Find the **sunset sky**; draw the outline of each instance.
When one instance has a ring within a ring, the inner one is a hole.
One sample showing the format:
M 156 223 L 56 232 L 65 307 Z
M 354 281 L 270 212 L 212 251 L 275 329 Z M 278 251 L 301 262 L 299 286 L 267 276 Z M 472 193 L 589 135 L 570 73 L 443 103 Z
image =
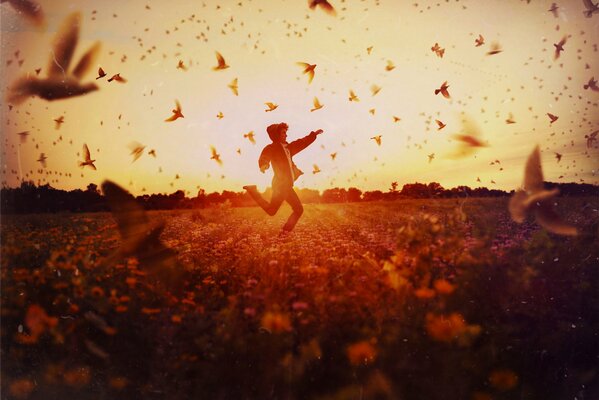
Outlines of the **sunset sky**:
M 21 178 L 70 190 L 111 179 L 137 194 L 185 190 L 195 196 L 198 186 L 208 191 L 241 190 L 242 185 L 256 183 L 262 190 L 271 183 L 272 169 L 261 175 L 256 162 L 262 148 L 270 142 L 265 128 L 272 123 L 287 122 L 289 142 L 319 128 L 324 130 L 315 143 L 293 159 L 305 173 L 295 185 L 322 190 L 333 186 L 388 190 L 391 182 L 405 183 L 437 181 L 447 188 L 459 185 L 478 186 L 510 190 L 521 186 L 525 160 L 536 144 L 540 144 L 546 181 L 599 183 L 599 143 L 588 149 L 585 136 L 599 129 L 599 92 L 582 88 L 593 77 L 599 80 L 599 13 L 586 19 L 582 0 L 558 1 L 557 18 L 549 10 L 553 1 L 498 0 L 494 1 L 418 0 L 330 1 L 338 13 L 334 17 L 302 0 L 168 1 L 93 1 L 39 0 L 47 23 L 38 28 L 4 2 L 1 6 L 2 137 L 2 182 L 15 187 Z M 66 17 L 77 10 L 81 13 L 81 32 L 73 63 L 96 41 L 102 42 L 101 54 L 82 82 L 96 82 L 100 89 L 80 97 L 51 101 L 33 97 L 9 109 L 5 96 L 14 81 L 41 68 L 40 78 L 45 76 L 54 35 Z M 480 139 L 488 145 L 462 158 L 452 157 L 459 143 L 451 136 L 462 131 L 462 115 L 478 127 Z M 98 171 L 78 167 L 84 143 L 88 145 Z M 297 62 L 317 64 L 311 85 Z M 143 155 L 134 163 L 129 146 L 134 141 L 146 146 Z M 184 118 L 165 123 L 177 101 L 181 102 Z M 214 72 L 216 50 L 222 54 L 230 68 Z M 563 53 L 554 61 L 554 45 L 568 34 Z M 451 99 L 433 93 L 447 80 Z M 215 146 L 223 162 L 222 166 L 211 160 L 210 146 Z M 436 42 L 446 51 L 441 59 L 431 49 Z M 493 42 L 498 43 L 503 52 L 487 56 Z M 324 107 L 311 113 L 315 95 Z M 239 96 L 227 86 L 237 77 Z M 265 101 L 279 104 L 273 112 L 266 112 Z M 118 72 L 127 83 L 106 80 Z M 17 132 L 29 131 L 28 140 L 22 144 Z M 47 169 L 37 161 L 42 152 L 47 156 Z M 254 130 L 256 145 L 242 136 Z M 356 93 L 360 102 L 349 102 L 349 89 Z M 102 67 L 108 75 L 96 81 L 98 67 Z M 64 122 L 57 131 L 54 119 L 64 115 Z M 475 39 L 481 34 L 486 44 L 476 48 Z M 551 125 L 547 112 L 560 117 Z M 371 137 L 383 135 L 380 147 Z M 435 118 L 447 125 L 438 131 Z M 372 84 L 382 89 L 373 97 Z M 385 68 L 390 60 L 396 67 L 389 71 Z M 181 59 L 188 70 L 176 68 Z M 313 175 L 313 163 L 322 171 Z M 505 123 L 511 113 L 515 123 Z M 156 158 L 147 153 L 155 148 Z

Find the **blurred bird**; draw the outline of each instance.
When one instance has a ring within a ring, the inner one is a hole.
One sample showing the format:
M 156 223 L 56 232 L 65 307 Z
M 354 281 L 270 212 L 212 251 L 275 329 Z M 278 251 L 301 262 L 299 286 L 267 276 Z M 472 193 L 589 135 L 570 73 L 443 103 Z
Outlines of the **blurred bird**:
M 374 108 L 370 109 L 369 108 L 369 113 L 373 115 L 375 115 L 376 109 Z
M 591 77 L 587 84 L 583 85 L 583 88 L 586 90 L 590 88 L 591 90 L 595 91 L 599 91 L 599 87 L 597 85 L 597 80 L 594 79 L 594 77 Z
M 317 165 L 315 164 L 313 164 L 313 169 L 312 173 L 315 174 L 321 172 L 321 171 Z
M 179 118 L 184 118 L 183 114 L 182 113 L 182 109 L 180 104 L 178 100 L 175 100 L 176 105 L 175 109 L 172 110 L 173 115 L 165 120 L 165 122 L 170 122 L 174 121 Z
M 428 162 L 431 163 L 435 156 L 435 153 L 432 153 L 428 155 Z
M 463 116 L 461 123 L 462 125 L 460 133 L 452 135 L 452 139 L 456 140 L 458 143 L 454 149 L 448 156 L 449 158 L 456 159 L 465 157 L 474 154 L 479 148 L 489 146 L 478 139 L 481 135 L 480 131 L 476 124 L 468 116 Z
M 112 182 L 107 180 L 102 183 L 102 192 L 105 196 L 110 207 L 121 237 L 121 243 L 118 249 L 103 261 L 102 265 L 111 266 L 116 262 L 128 257 L 137 257 L 140 269 L 147 273 L 147 277 L 157 285 L 163 285 L 175 295 L 180 291 L 183 285 L 185 269 L 177 262 L 177 253 L 163 244 L 159 238 L 165 226 L 164 221 L 157 221 L 154 217 L 150 219 L 142 206 L 137 202 L 133 196 L 124 189 Z
M 514 118 L 512 113 L 509 113 L 509 115 L 507 119 L 505 120 L 506 124 L 514 124 L 515 122 Z
M 213 70 L 223 70 L 230 67 L 226 63 L 223 56 L 217 51 L 215 51 L 218 64 L 217 66 L 213 67 Z
M 378 136 L 371 137 L 371 139 L 375 140 L 376 143 L 379 147 L 381 144 L 382 139 L 382 135 L 378 135 Z
M 494 55 L 499 53 L 503 51 L 499 43 L 495 42 L 491 43 L 491 49 L 485 54 L 488 55 Z
M 508 207 L 512 218 L 515 222 L 522 223 L 528 212 L 532 212 L 535 216 L 536 222 L 550 232 L 563 235 L 577 235 L 577 229 L 561 220 L 553 209 L 553 199 L 558 195 L 559 191 L 557 188 L 550 190 L 545 190 L 543 186 L 543 175 L 540 158 L 540 153 L 539 146 L 536 147 L 528 158 L 525 169 L 524 183 L 522 188 L 517 190 L 510 200 Z
M 96 80 L 100 79 L 106 76 L 106 74 L 104 70 L 100 67 L 99 66 L 98 73 L 98 77 L 96 77 Z
M 227 86 L 231 89 L 235 96 L 238 96 L 238 78 L 236 78 Z
M 61 126 L 64 122 L 64 116 L 57 117 L 59 118 L 54 119 L 55 123 L 55 128 L 56 130 L 60 129 Z
M 583 14 L 588 18 L 592 17 L 593 14 L 598 13 L 599 13 L 599 3 L 595 3 L 591 0 L 583 0 L 583 3 L 586 9 L 586 10 L 583 11 Z
M 372 94 L 372 96 L 374 96 L 378 94 L 382 88 L 374 84 L 373 84 L 370 89 Z
M 435 119 L 436 124 L 437 122 L 438 127 L 438 131 L 442 129 L 447 125 L 442 122 L 442 121 Z
M 126 83 L 127 81 L 126 79 L 120 76 L 120 73 L 116 73 L 118 74 L 115 74 L 110 78 L 106 81 L 110 82 L 114 81 L 112 80 L 122 83 Z
M 553 15 L 556 19 L 558 16 L 558 10 L 559 8 L 556 3 L 552 3 L 551 7 L 548 11 L 553 13 Z
M 318 6 L 324 11 L 328 14 L 332 16 L 336 16 L 336 12 L 333 6 L 326 0 L 309 0 L 309 8 L 313 10 Z
M 308 74 L 308 83 L 311 83 L 314 77 L 315 73 L 316 64 L 310 64 L 303 62 L 297 62 L 297 65 L 304 67 L 303 74 Z
M 475 38 L 475 47 L 479 47 L 483 45 L 485 43 L 484 38 L 480 33 L 479 36 L 476 40 Z
M 385 68 L 387 70 L 385 71 L 390 71 L 394 69 L 395 69 L 395 65 L 394 64 L 391 60 L 387 60 L 387 64 Z
M 323 106 L 319 101 L 317 97 L 314 97 L 313 102 L 314 108 L 310 109 L 311 112 L 321 109 Z
M 445 81 L 438 90 L 437 88 L 434 92 L 437 96 L 440 92 L 445 98 L 450 99 L 450 95 L 447 89 L 448 89 L 449 85 L 447 85 L 447 81 Z
M 557 160 L 558 164 L 561 160 L 562 156 L 562 154 L 555 152 L 555 156 Z
M 184 64 L 183 60 L 179 60 L 176 68 L 179 69 L 184 70 L 182 71 L 187 71 L 187 67 Z
M 394 116 L 393 115 L 393 120 L 394 122 L 398 122 L 402 119 L 400 117 Z
M 219 111 L 219 113 L 215 116 L 219 119 L 223 119 L 224 118 L 224 114 L 223 113 Z
M 249 133 L 243 135 L 244 138 L 247 138 L 250 142 L 250 143 L 254 144 L 256 143 L 254 135 L 254 131 L 250 131 Z
M 148 155 L 150 155 L 154 157 L 155 159 L 156 157 L 156 153 L 155 149 L 152 149 L 148 151 Z
M 267 103 L 263 103 L 269 108 L 264 112 L 269 112 L 275 110 L 278 106 L 279 105 L 269 102 L 265 102 Z
M 95 83 L 81 84 L 81 79 L 94 63 L 101 47 L 100 42 L 96 42 L 81 58 L 73 70 L 69 71 L 69 66 L 78 42 L 81 16 L 79 13 L 71 13 L 64 21 L 56 33 L 47 69 L 48 77 L 43 79 L 28 75 L 20 78 L 8 89 L 7 101 L 18 105 L 30 96 L 36 96 L 50 101 L 83 95 L 98 89 Z
M 374 46 L 370 46 L 365 50 L 367 50 L 367 54 L 370 55 L 372 51 L 373 47 Z
M 36 161 L 40 162 L 43 168 L 46 168 L 47 164 L 46 162 L 47 158 L 44 153 L 40 153 L 39 159 Z
M 82 163 L 81 161 L 78 163 L 79 167 L 84 168 L 82 167 L 89 166 L 91 169 L 96 170 L 94 163 L 97 160 L 91 160 L 90 152 L 88 147 L 85 143 L 83 146 L 83 154 L 84 160 Z
M 140 144 L 140 143 L 133 141 L 135 142 L 131 142 L 128 146 L 131 151 L 131 153 L 130 153 L 133 157 L 132 163 L 133 162 L 134 162 L 140 158 L 143 154 L 143 152 L 146 146 Z
M 358 102 L 359 100 L 359 99 L 356 95 L 354 91 L 350 89 L 349 94 L 349 99 L 350 103 L 352 101 Z
M 554 56 L 554 60 L 557 60 L 560 56 L 561 52 L 565 50 L 564 49 L 563 47 L 567 40 L 567 36 L 568 35 L 564 36 L 560 42 L 553 44 L 555 48 Z
M 19 135 L 21 144 L 22 143 L 25 143 L 27 140 L 28 134 L 29 136 L 29 131 L 23 131 L 16 133 Z
M 587 148 L 591 148 L 593 145 L 593 144 L 597 139 L 598 133 L 599 135 L 599 130 L 597 130 L 588 135 L 583 136 L 587 139 L 587 143 L 586 141 Z
M 210 146 L 211 151 L 211 155 L 210 159 L 211 159 L 215 160 L 218 164 L 222 166 L 222 159 L 221 161 L 220 156 L 217 152 L 215 148 L 216 147 Z
M 337 155 L 337 152 L 333 152 L 335 153 L 331 153 L 330 156 L 333 161 L 334 161 Z
M 548 116 L 550 120 L 550 124 L 554 123 L 559 117 L 550 113 L 547 113 Z
M 41 27 L 45 26 L 45 19 L 43 11 L 40 5 L 36 2 L 32 0 L 0 0 L 0 3 L 8 2 L 18 13 L 20 15 L 22 15 L 28 19 L 37 26 Z

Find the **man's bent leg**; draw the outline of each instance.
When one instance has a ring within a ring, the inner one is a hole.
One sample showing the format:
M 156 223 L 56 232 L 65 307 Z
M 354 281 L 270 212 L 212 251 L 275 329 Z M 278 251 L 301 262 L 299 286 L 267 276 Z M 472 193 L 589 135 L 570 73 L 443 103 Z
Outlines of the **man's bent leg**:
M 274 190 L 270 202 L 267 202 L 262 196 L 256 189 L 252 190 L 247 189 L 250 195 L 263 210 L 268 214 L 272 216 L 275 215 L 285 198 L 285 193 L 278 190 Z
M 288 219 L 286 223 L 283 227 L 283 231 L 291 231 L 294 227 L 303 213 L 303 207 L 301 202 L 296 192 L 291 188 L 287 195 L 285 199 L 292 208 L 293 212 Z

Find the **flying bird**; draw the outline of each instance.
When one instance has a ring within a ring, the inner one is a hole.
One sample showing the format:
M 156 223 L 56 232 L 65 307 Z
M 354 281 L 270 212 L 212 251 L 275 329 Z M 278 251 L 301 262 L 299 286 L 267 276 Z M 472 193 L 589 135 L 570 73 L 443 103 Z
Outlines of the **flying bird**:
M 437 122 L 438 128 L 437 130 L 439 130 L 443 129 L 446 125 L 446 124 L 439 120 L 435 119 L 436 124 Z
M 448 155 L 449 158 L 456 159 L 465 157 L 474 154 L 479 148 L 489 146 L 480 140 L 481 133 L 477 125 L 469 117 L 465 116 L 461 120 L 461 128 L 460 133 L 452 135 L 452 139 L 457 140 L 457 145 L 453 152 Z
M 565 50 L 564 49 L 563 47 L 567 40 L 567 35 L 560 40 L 560 42 L 556 43 L 553 44 L 555 48 L 554 56 L 554 60 L 557 60 L 560 56 L 561 52 Z
M 313 102 L 314 108 L 310 109 L 311 112 L 321 109 L 323 106 L 319 101 L 317 97 L 314 97 Z
M 492 42 L 494 43 L 491 43 L 491 49 L 485 54 L 488 55 L 494 55 L 499 53 L 503 51 L 500 44 L 496 42 Z
M 238 78 L 236 78 L 227 86 L 231 89 L 235 96 L 238 96 Z
M 550 124 L 554 123 L 559 117 L 550 113 L 547 113 L 548 116 L 550 120 Z
M 590 89 L 594 91 L 599 91 L 599 87 L 597 85 L 597 80 L 594 79 L 594 77 L 591 77 L 587 84 L 583 85 L 583 87 L 585 90 Z
M 558 164 L 561 161 L 562 155 L 563 154 L 555 152 L 555 156 L 557 160 Z
M 349 94 L 349 99 L 350 103 L 352 101 L 358 102 L 359 100 L 359 99 L 353 90 L 350 89 Z
M 311 83 L 314 77 L 315 73 L 316 64 L 311 64 L 303 62 L 297 62 L 297 65 L 301 66 L 304 68 L 303 73 L 308 75 L 308 83 Z
M 213 70 L 223 70 L 230 67 L 227 65 L 223 56 L 217 51 L 215 51 L 218 64 L 217 66 L 213 67 Z
M 130 153 L 133 157 L 132 163 L 133 162 L 134 162 L 140 158 L 143 154 L 143 152 L 146 146 L 139 144 L 141 143 L 135 142 L 131 142 L 128 146 L 131 151 L 131 153 Z
M 591 148 L 593 145 L 593 144 L 597 139 L 598 133 L 599 135 L 599 130 L 598 130 L 584 136 L 587 141 L 586 143 L 587 147 L 587 148 Z
M 334 161 L 337 155 L 337 152 L 333 152 L 335 153 L 331 153 L 330 156 L 333 161 Z
M 156 153 L 155 149 L 152 149 L 148 151 L 148 155 L 150 155 L 154 157 L 155 159 L 156 157 Z
M 264 112 L 269 112 L 275 110 L 278 106 L 277 104 L 269 102 L 265 102 L 267 103 L 263 103 L 269 108 Z
M 175 109 L 172 110 L 173 115 L 166 119 L 165 118 L 165 122 L 170 122 L 174 121 L 179 118 L 184 118 L 184 117 L 182 113 L 182 109 L 180 104 L 178 100 L 175 100 L 176 105 Z
M 126 79 L 120 76 L 120 73 L 117 73 L 112 76 L 106 81 L 110 82 L 114 81 L 112 80 L 122 83 L 126 83 L 127 81 Z
M 374 96 L 378 94 L 382 88 L 381 87 L 374 84 L 373 84 L 370 89 L 372 94 L 372 96 Z
M 43 11 L 40 5 L 36 2 L 32 0 L 0 0 L 0 3 L 8 2 L 18 13 L 20 15 L 22 15 L 31 21 L 35 25 L 39 27 L 45 26 L 45 19 Z
M 183 61 L 184 60 L 179 60 L 176 68 L 179 69 L 184 70 L 182 71 L 187 71 L 188 68 L 185 65 Z
M 479 36 L 479 37 L 475 39 L 475 47 L 479 47 L 483 45 L 485 43 L 484 38 L 480 33 Z
M 548 231 L 562 235 L 569 235 L 574 236 L 578 233 L 576 228 L 564 222 L 555 212 L 553 208 L 554 199 L 560 191 L 556 188 L 549 190 L 545 190 L 543 186 L 543 174 L 541 164 L 539 146 L 536 146 L 528 158 L 525 169 L 524 182 L 523 187 L 517 190 L 510 200 L 508 207 L 512 218 L 515 222 L 522 223 L 528 212 L 532 212 L 535 216 L 536 222 Z
M 90 154 L 89 148 L 85 143 L 83 146 L 83 154 L 84 160 L 83 162 L 79 161 L 78 165 L 82 168 L 88 165 L 91 169 L 96 170 L 94 163 L 97 160 L 92 160 Z
M 395 65 L 394 64 L 391 60 L 387 60 L 387 64 L 385 68 L 387 70 L 385 71 L 390 71 L 394 69 L 395 69 Z
M 432 153 L 428 155 L 428 162 L 431 163 L 435 156 L 435 153 Z
M 147 273 L 147 277 L 157 285 L 165 285 L 167 289 L 175 293 L 180 291 L 184 280 L 184 269 L 177 260 L 177 253 L 163 244 L 160 238 L 165 226 L 164 221 L 157 221 L 154 217 L 150 219 L 143 207 L 137 202 L 133 196 L 124 189 L 112 182 L 107 180 L 102 183 L 102 191 L 105 196 L 110 207 L 121 237 L 121 243 L 118 249 L 103 260 L 102 265 L 111 266 L 116 262 L 126 257 L 137 257 L 140 269 Z
M 382 139 L 382 135 L 378 135 L 370 138 L 374 140 L 375 140 L 376 143 L 379 147 L 381 144 Z
M 333 6 L 326 0 L 309 0 L 309 8 L 313 10 L 318 6 L 324 11 L 328 14 L 332 16 L 336 16 L 336 12 Z
M 248 139 L 252 144 L 256 144 L 255 138 L 254 131 L 250 131 L 249 133 L 243 135 L 243 137 Z
M 216 116 L 218 119 L 222 119 L 224 118 L 224 114 L 220 111 L 219 112 Z
M 315 174 L 321 172 L 320 168 L 315 164 L 313 164 L 313 169 L 312 173 Z
M 106 74 L 104 70 L 100 67 L 99 66 L 98 73 L 98 77 L 96 77 L 96 80 L 100 79 L 106 76 Z
M 445 81 L 438 90 L 437 88 L 434 92 L 437 96 L 440 92 L 445 98 L 450 99 L 450 95 L 447 89 L 448 89 L 449 85 L 447 85 L 447 81 Z
M 507 119 L 505 120 L 506 124 L 514 124 L 515 122 L 514 118 L 512 113 L 509 113 L 509 115 Z
M 19 135 L 21 144 L 22 143 L 25 143 L 27 140 L 28 134 L 29 136 L 29 131 L 23 131 L 16 133 Z
M 48 77 L 41 79 L 29 75 L 19 78 L 11 85 L 7 97 L 8 102 L 18 104 L 31 96 L 36 96 L 49 101 L 68 98 L 83 95 L 98 89 L 95 83 L 82 84 L 81 80 L 93 64 L 99 52 L 101 46 L 99 42 L 94 43 L 90 48 L 81 58 L 74 68 L 70 71 L 69 67 L 79 38 L 79 31 L 81 24 L 81 14 L 76 12 L 71 14 L 65 19 L 55 35 L 47 70 Z
M 222 166 L 222 159 L 221 161 L 220 156 L 217 152 L 215 148 L 216 147 L 210 146 L 211 151 L 211 155 L 210 159 L 211 159 L 215 160 L 218 164 Z
M 553 13 L 553 15 L 556 19 L 558 16 L 558 10 L 559 8 L 556 3 L 552 3 L 551 7 L 548 11 Z
M 591 0 L 583 0 L 583 3 L 586 9 L 586 10 L 583 11 L 583 14 L 588 18 L 592 17 L 593 14 L 598 13 L 599 13 L 599 3 L 595 3 Z
M 59 118 L 54 119 L 55 123 L 55 128 L 56 130 L 60 129 L 61 126 L 64 122 L 64 116 L 57 117 Z
M 394 122 L 398 122 L 401 121 L 401 118 L 396 116 L 393 116 L 393 120 Z
M 40 162 L 43 168 L 46 168 L 47 164 L 46 162 L 47 158 L 44 153 L 40 153 L 40 155 L 37 161 Z

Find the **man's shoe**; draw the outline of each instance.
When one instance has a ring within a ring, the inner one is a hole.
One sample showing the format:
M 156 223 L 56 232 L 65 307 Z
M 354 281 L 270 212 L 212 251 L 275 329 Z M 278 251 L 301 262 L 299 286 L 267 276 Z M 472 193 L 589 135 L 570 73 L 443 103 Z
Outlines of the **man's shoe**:
M 243 186 L 243 190 L 244 189 L 248 191 L 257 191 L 257 186 L 255 185 L 247 185 Z

